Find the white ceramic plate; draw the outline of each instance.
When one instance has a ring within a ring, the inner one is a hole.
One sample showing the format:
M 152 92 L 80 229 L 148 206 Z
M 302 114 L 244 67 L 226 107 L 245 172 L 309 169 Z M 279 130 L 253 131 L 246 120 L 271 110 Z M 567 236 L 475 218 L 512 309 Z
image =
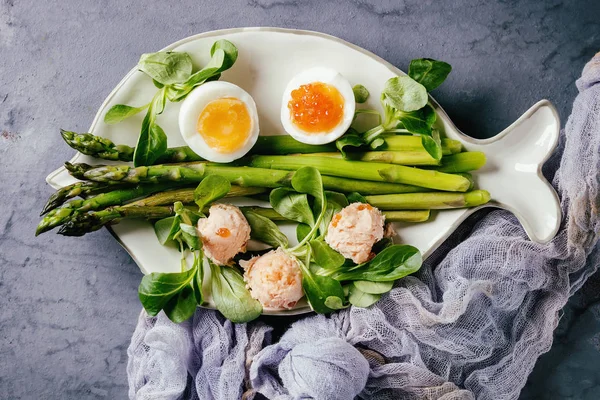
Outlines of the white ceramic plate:
M 515 122 L 495 137 L 484 140 L 473 139 L 460 132 L 437 103 L 433 99 L 441 129 L 448 138 L 460 140 L 467 150 L 486 152 L 488 160 L 486 166 L 474 174 L 477 186 L 491 193 L 493 201 L 481 207 L 434 212 L 429 222 L 414 224 L 396 224 L 400 241 L 418 247 L 426 258 L 443 242 L 466 217 L 482 207 L 497 207 L 509 210 L 515 214 L 524 227 L 531 240 L 542 243 L 552 240 L 559 227 L 561 215 L 557 194 L 542 176 L 541 167 L 557 144 L 560 124 L 555 108 L 546 99 L 537 103 Z M 252 95 L 258 107 L 261 134 L 278 134 L 284 131 L 280 122 L 280 104 L 283 91 L 290 78 L 306 68 L 322 65 L 339 70 L 353 85 L 359 83 L 367 87 L 372 95 L 364 107 L 380 109 L 378 98 L 386 80 L 403 72 L 374 54 L 342 40 L 322 33 L 274 28 L 238 28 L 204 33 L 181 40 L 162 50 L 188 51 L 197 67 L 208 63 L 210 47 L 216 39 L 228 39 L 239 48 L 239 57 L 232 69 L 224 73 L 221 79 L 237 84 Z M 135 145 L 144 113 L 115 125 L 103 124 L 104 114 L 115 104 L 143 105 L 151 99 L 156 90 L 149 77 L 133 68 L 110 94 L 100 108 L 89 130 L 93 134 L 108 138 L 119 144 Z M 179 253 L 174 249 L 159 245 L 150 222 L 129 220 L 114 226 L 112 230 L 119 241 L 137 263 L 143 273 L 158 272 L 176 272 L 180 268 Z M 185 145 L 178 131 L 177 119 L 180 103 L 169 103 L 158 121 L 168 136 L 170 147 Z M 75 182 L 63 167 L 47 176 L 47 182 L 56 189 Z M 265 310 L 265 314 L 283 315 L 298 314 L 311 311 L 304 302 L 291 311 Z M 79 153 L 70 161 L 94 164 L 97 160 Z M 291 239 L 295 237 L 292 225 L 282 227 Z

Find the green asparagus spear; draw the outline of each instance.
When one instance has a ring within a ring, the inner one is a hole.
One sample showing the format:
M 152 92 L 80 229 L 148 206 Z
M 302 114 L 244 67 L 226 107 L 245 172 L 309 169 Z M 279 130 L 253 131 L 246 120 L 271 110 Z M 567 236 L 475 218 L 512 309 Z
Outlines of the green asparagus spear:
M 435 168 L 439 171 L 449 173 L 455 173 L 466 172 L 479 169 L 485 165 L 486 161 L 485 153 L 481 152 L 465 152 L 442 157 L 440 166 Z
M 38 225 L 36 231 L 36 236 L 52 229 L 55 227 L 63 224 L 78 213 L 84 213 L 88 211 L 101 209 L 109 206 L 120 205 L 137 198 L 142 197 L 174 187 L 173 183 L 166 183 L 151 185 L 140 185 L 130 188 L 120 189 L 100 194 L 90 198 L 73 200 L 65 204 L 61 207 L 50 211 L 44 216 Z
M 422 151 L 417 150 L 407 151 L 379 151 L 357 152 L 347 152 L 345 160 L 366 161 L 404 165 L 430 165 L 432 166 L 439 165 L 439 161 L 435 159 L 423 149 Z M 343 158 L 341 153 L 337 152 L 328 152 L 324 153 L 305 154 L 307 156 L 318 156 L 336 158 L 340 159 Z
M 61 135 L 67 144 L 74 149 L 84 154 L 98 158 L 116 161 L 132 161 L 135 148 L 125 145 L 115 145 L 111 140 L 90 134 L 90 133 L 79 134 L 71 131 L 61 130 Z M 157 160 L 156 164 L 196 161 L 201 161 L 203 159 L 186 146 L 167 149 L 165 153 Z
M 335 143 L 320 145 L 311 145 L 300 142 L 288 135 L 276 135 L 274 136 L 259 136 L 256 143 L 249 153 L 252 154 L 271 154 L 282 155 L 298 153 L 311 153 L 336 151 Z
M 117 161 L 132 161 L 135 148 L 125 145 L 115 145 L 111 140 L 90 134 L 90 133 L 79 134 L 71 131 L 61 130 L 61 134 L 66 143 L 74 149 L 84 154 L 103 159 Z M 331 151 L 336 151 L 335 144 L 325 145 L 308 145 L 297 141 L 290 136 L 284 135 L 280 136 L 259 136 L 257 142 L 250 153 L 259 154 L 275 154 L 308 153 Z M 184 162 L 198 161 L 202 161 L 203 159 L 186 146 L 169 148 L 156 162 L 156 164 Z
M 287 170 L 295 170 L 305 166 L 312 166 L 318 169 L 322 174 L 364 180 L 400 183 L 440 190 L 464 192 L 471 186 L 469 180 L 462 176 L 449 174 L 432 170 L 426 170 L 399 165 L 356 161 L 348 161 L 334 158 L 307 156 L 255 156 L 251 162 L 251 166 L 262 168 L 273 168 Z
M 43 215 L 56 208 L 62 205 L 65 201 L 78 196 L 83 197 L 94 195 L 110 190 L 115 190 L 121 188 L 122 186 L 111 184 L 96 182 L 77 182 L 59 189 L 53 194 L 49 198 L 40 215 Z
M 168 181 L 186 183 L 200 182 L 205 175 L 205 168 L 206 164 L 201 162 L 171 165 L 161 165 L 134 167 L 125 164 L 115 165 L 107 165 L 93 166 L 83 163 L 73 164 L 66 161 L 65 168 L 76 178 L 99 182 L 116 183 L 128 183 L 132 184 L 145 183 L 154 183 Z
M 95 197 L 83 200 L 74 200 L 57 209 L 53 210 L 46 215 L 39 224 L 36 232 L 36 236 L 57 226 L 65 224 L 77 214 L 84 213 L 88 211 L 99 210 L 111 206 L 121 205 L 127 203 L 127 207 L 136 206 L 152 206 L 170 204 L 179 201 L 186 203 L 193 203 L 194 191 L 196 187 L 188 188 L 177 188 L 182 185 L 178 183 L 163 182 L 163 183 L 151 185 L 141 185 L 131 188 L 121 189 L 101 194 Z M 242 187 L 233 185 L 225 197 L 239 197 L 248 196 L 264 192 L 266 188 Z M 129 201 L 141 197 L 145 198 L 132 202 Z
M 172 204 L 179 201 L 185 204 L 192 203 L 194 202 L 194 195 L 195 187 L 188 188 L 182 188 L 160 192 L 150 196 L 131 203 L 127 204 L 128 207 L 141 207 L 167 205 Z M 225 197 L 241 197 L 254 195 L 267 192 L 268 188 L 256 187 L 243 187 L 232 185 L 229 192 Z
M 401 135 L 388 135 L 384 136 L 385 144 L 382 148 L 389 151 L 425 151 L 425 150 L 422 144 L 422 140 L 421 136 Z M 462 151 L 462 145 L 460 141 L 445 138 L 441 139 L 442 151 L 443 155 L 447 155 L 459 153 Z
M 176 214 L 172 206 L 135 206 L 128 205 L 111 207 L 104 210 L 78 214 L 74 216 L 59 229 L 58 233 L 67 236 L 81 236 L 99 229 L 109 224 L 116 223 L 122 219 L 133 218 L 138 218 L 152 220 L 165 218 Z M 426 221 L 429 217 L 429 210 L 417 210 L 413 211 L 401 211 L 383 212 L 388 222 L 419 222 Z M 270 208 L 252 206 L 250 207 L 240 207 L 242 212 L 251 211 L 270 219 L 274 221 L 288 221 L 274 210 Z M 203 212 L 208 213 L 208 209 L 204 209 Z
M 430 215 L 430 210 L 413 210 L 407 211 L 401 210 L 403 211 L 381 211 L 385 216 L 385 222 L 424 222 L 428 220 Z M 244 212 L 252 211 L 273 221 L 278 221 L 285 222 L 289 220 L 277 213 L 274 209 L 254 206 L 244 206 L 239 208 Z
M 134 218 L 157 219 L 165 218 L 175 214 L 173 206 L 157 206 L 137 207 L 115 206 L 100 211 L 77 214 L 61 226 L 58 233 L 67 236 L 82 236 L 87 233 L 95 231 L 110 223 L 114 223 L 123 218 Z
M 125 145 L 115 145 L 111 140 L 87 133 L 79 134 L 71 131 L 61 130 L 61 134 L 66 143 L 74 149 L 84 154 L 103 159 L 117 161 L 132 161 L 135 148 Z M 275 136 L 259 136 L 257 142 L 250 152 L 251 154 L 274 155 L 281 155 L 299 153 L 337 152 L 335 144 L 315 145 L 310 145 L 299 142 L 287 135 L 279 135 Z M 385 150 L 389 151 L 412 152 L 420 152 L 424 151 L 420 136 L 398 135 L 385 137 Z M 196 154 L 187 146 L 169 148 L 158 160 L 155 164 L 198 161 L 202 161 L 201 157 Z M 459 141 L 448 139 L 442 139 L 442 150 L 444 155 L 460 153 L 462 146 Z
M 385 210 L 381 212 L 384 214 L 386 222 L 408 222 L 413 223 L 420 222 L 424 222 L 428 220 L 430 216 L 430 210 L 417 210 L 385 211 Z
M 85 164 L 73 164 L 67 163 L 66 168 L 77 178 L 103 182 L 117 183 L 125 181 L 142 182 L 151 182 L 171 180 L 183 183 L 198 183 L 206 176 L 211 174 L 220 175 L 228 179 L 233 184 L 242 186 L 274 188 L 284 186 L 289 186 L 294 172 L 282 170 L 247 167 L 234 167 L 230 166 L 200 163 L 192 163 L 172 165 L 164 165 L 136 168 L 126 165 L 100 166 L 92 166 Z M 425 191 L 425 189 L 414 186 L 397 183 L 385 182 L 359 181 L 349 178 L 323 176 L 324 189 L 348 193 L 353 192 L 368 194 L 405 193 L 411 192 Z M 194 174 L 188 173 L 183 175 L 179 172 L 181 168 L 194 169 L 199 172 Z
M 365 196 L 365 199 L 372 205 L 383 210 L 405 210 L 428 209 L 445 209 L 475 207 L 487 203 L 490 199 L 490 193 L 484 190 L 476 190 L 466 193 L 456 193 L 440 192 L 418 193 L 394 194 L 385 195 Z

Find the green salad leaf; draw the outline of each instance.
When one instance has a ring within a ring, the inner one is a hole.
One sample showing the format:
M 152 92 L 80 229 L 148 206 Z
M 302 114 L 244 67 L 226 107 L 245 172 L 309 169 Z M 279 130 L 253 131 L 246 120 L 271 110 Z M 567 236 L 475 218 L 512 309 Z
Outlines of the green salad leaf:
M 270 192 L 270 204 L 279 214 L 290 220 L 309 225 L 312 227 L 315 223 L 315 218 L 308 202 L 308 199 L 306 193 L 300 193 L 288 188 L 276 188 Z
M 388 104 L 395 109 L 406 112 L 416 111 L 422 108 L 427 104 L 428 98 L 427 91 L 425 87 L 413 79 L 407 76 L 397 76 L 399 77 L 390 78 L 386 83 L 382 95 L 382 101 Z
M 138 289 L 139 298 L 143 306 L 150 316 L 155 316 L 159 312 L 166 307 L 169 302 L 182 291 L 185 287 L 189 286 L 195 274 L 195 269 L 190 269 L 186 271 L 178 273 L 152 273 L 144 276 Z
M 260 303 L 251 296 L 240 273 L 231 267 L 220 267 L 209 261 L 211 269 L 211 289 L 216 308 L 228 319 L 235 323 L 242 323 L 250 321 L 257 318 L 262 312 L 262 307 Z
M 154 226 L 155 233 L 161 245 L 164 245 L 171 241 L 173 241 L 175 236 L 180 229 L 180 218 L 177 216 L 172 216 L 157 221 Z
M 194 201 L 199 206 L 199 210 L 203 210 L 205 206 L 224 197 L 231 189 L 231 184 L 227 179 L 219 175 L 209 175 L 200 182 L 194 192 Z
M 310 233 L 312 229 L 310 225 L 299 223 L 296 228 L 296 237 L 298 242 L 302 242 Z
M 317 169 L 313 167 L 304 167 L 299 169 L 298 169 L 292 178 L 291 183 L 292 187 L 298 192 L 308 194 L 315 198 L 315 208 L 320 214 L 325 204 L 325 197 L 321 175 Z
M 434 110 L 431 106 L 427 105 L 418 110 L 410 112 L 395 111 L 394 117 L 393 118 L 400 122 L 405 129 L 414 134 L 431 135 L 433 125 L 436 119 L 436 115 Z
M 181 100 L 197 86 L 202 84 L 212 79 L 218 79 L 221 73 L 232 67 L 237 59 L 238 53 L 237 48 L 230 42 L 226 40 L 218 40 L 213 45 L 211 49 L 211 60 L 205 67 L 193 74 L 183 83 L 174 85 L 169 89 L 168 96 L 169 100 L 176 102 Z
M 151 78 L 162 85 L 170 85 L 184 82 L 191 77 L 192 69 L 192 60 L 188 53 L 182 52 L 177 52 L 168 51 L 164 52 L 148 53 L 141 56 L 137 66 L 139 70 L 143 72 Z
M 195 226 L 190 225 L 185 223 L 180 223 L 179 227 L 181 231 L 181 238 L 192 251 L 202 249 L 202 243 L 199 237 Z
M 372 294 L 381 294 L 389 292 L 393 288 L 394 282 L 392 281 L 381 282 L 363 281 L 354 281 L 353 284 L 356 288 L 365 293 Z
M 441 160 L 443 154 L 442 151 L 441 142 L 439 138 L 439 133 L 436 139 L 433 132 L 431 137 L 425 135 L 421 136 L 422 145 L 425 149 L 433 158 L 437 160 Z
M 192 268 L 195 269 L 195 277 L 192 282 L 192 286 L 194 291 L 194 296 L 196 300 L 197 305 L 202 305 L 204 301 L 204 296 L 202 291 L 202 287 L 204 278 L 204 267 L 203 269 L 204 261 L 204 254 L 202 250 L 194 252 L 194 262 Z
M 288 247 L 288 241 L 287 236 L 284 235 L 273 221 L 250 210 L 242 211 L 251 228 L 251 238 L 267 244 L 273 247 Z
M 363 85 L 357 84 L 352 88 L 356 103 L 365 103 L 368 99 L 369 95 L 369 91 Z
M 169 319 L 175 323 L 180 323 L 192 317 L 196 309 L 197 304 L 193 286 L 187 285 L 172 298 L 165 306 L 163 310 Z
M 351 150 L 356 150 L 363 146 L 367 145 L 367 142 L 365 140 L 358 132 L 354 131 L 354 132 L 349 132 L 345 134 L 339 139 L 336 141 L 336 145 L 337 149 L 341 152 L 344 158 L 348 157 L 347 152 Z M 351 128 L 352 131 L 354 130 Z
M 104 121 L 107 124 L 115 124 L 124 120 L 132 116 L 137 114 L 146 109 L 150 106 L 150 103 L 139 107 L 134 107 L 122 104 L 118 104 L 111 107 L 107 113 L 105 114 Z
M 415 272 L 421 267 L 422 259 L 420 252 L 415 247 L 407 245 L 393 245 L 384 249 L 371 260 L 365 263 L 343 270 L 339 270 L 332 275 L 336 279 L 342 281 L 350 280 L 354 281 L 359 280 L 365 280 L 375 282 L 383 282 L 394 281 Z
M 355 203 L 357 202 L 365 204 L 367 203 L 366 198 L 359 193 L 357 192 L 352 192 L 347 195 L 347 199 L 349 203 Z
M 197 213 L 190 209 L 185 207 L 181 202 L 176 202 L 173 207 L 176 215 L 180 218 L 181 222 L 189 225 L 196 226 L 198 220 L 204 215 Z
M 408 74 L 411 78 L 420 83 L 430 92 L 442 84 L 453 68 L 449 64 L 445 62 L 427 58 L 423 58 L 421 59 L 415 59 L 410 62 Z
M 304 270 L 302 278 L 302 285 L 308 301 L 313 310 L 319 313 L 329 313 L 337 310 L 343 307 L 345 296 L 344 291 L 339 281 L 327 276 L 316 275 Z
M 363 308 L 367 308 L 375 303 L 381 298 L 381 294 L 377 294 L 367 293 L 360 290 L 355 284 L 349 286 L 348 302 L 354 306 Z
M 331 248 L 323 239 L 319 238 L 320 239 L 314 239 L 309 242 L 315 262 L 321 267 L 327 269 L 335 269 L 340 267 L 344 264 L 345 260 L 344 256 L 339 253 Z
M 164 111 L 165 101 L 165 90 L 161 89 L 155 96 L 149 106 L 145 117 L 142 123 L 142 127 L 134 153 L 133 160 L 135 166 L 151 165 L 167 150 L 167 136 L 159 125 L 155 123 L 156 116 Z

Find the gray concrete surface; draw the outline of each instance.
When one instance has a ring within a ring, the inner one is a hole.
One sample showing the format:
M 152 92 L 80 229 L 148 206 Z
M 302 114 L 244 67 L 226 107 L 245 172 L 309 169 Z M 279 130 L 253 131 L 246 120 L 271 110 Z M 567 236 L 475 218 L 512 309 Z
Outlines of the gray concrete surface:
M 500 131 L 540 98 L 547 98 L 556 104 L 564 122 L 576 92 L 574 83 L 584 64 L 600 47 L 600 3 L 596 0 L 564 1 L 391 1 L 318 1 L 285 0 L 187 1 L 172 2 L 151 0 L 134 2 L 109 0 L 55 1 L 2 0 L 0 10 L 0 399 L 67 399 L 126 398 L 126 350 L 140 310 L 136 290 L 141 274 L 131 260 L 106 230 L 78 239 L 49 234 L 34 239 L 33 234 L 39 211 L 51 191 L 43 178 L 74 153 L 60 141 L 59 127 L 85 132 L 103 99 L 144 52 L 155 51 L 176 40 L 202 31 L 239 26 L 278 26 L 316 30 L 335 35 L 370 50 L 402 68 L 415 57 L 432 57 L 449 61 L 455 68 L 449 80 L 436 93 L 436 97 L 461 129 L 475 137 L 488 137 Z

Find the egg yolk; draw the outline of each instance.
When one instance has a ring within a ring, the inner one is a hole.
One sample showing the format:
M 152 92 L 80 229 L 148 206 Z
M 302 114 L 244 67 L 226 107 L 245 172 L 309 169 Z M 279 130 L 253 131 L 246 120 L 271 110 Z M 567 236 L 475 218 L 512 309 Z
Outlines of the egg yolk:
M 291 92 L 291 99 L 288 103 L 292 121 L 298 128 L 307 133 L 325 133 L 329 132 L 339 125 L 343 118 L 344 100 L 343 96 L 334 86 L 320 82 L 315 82 L 303 85 Z
M 252 121 L 246 105 L 240 99 L 227 97 L 214 100 L 208 103 L 200 113 L 197 124 L 197 130 L 209 147 L 218 152 L 225 153 L 230 153 L 240 149 L 246 142 L 250 134 Z

